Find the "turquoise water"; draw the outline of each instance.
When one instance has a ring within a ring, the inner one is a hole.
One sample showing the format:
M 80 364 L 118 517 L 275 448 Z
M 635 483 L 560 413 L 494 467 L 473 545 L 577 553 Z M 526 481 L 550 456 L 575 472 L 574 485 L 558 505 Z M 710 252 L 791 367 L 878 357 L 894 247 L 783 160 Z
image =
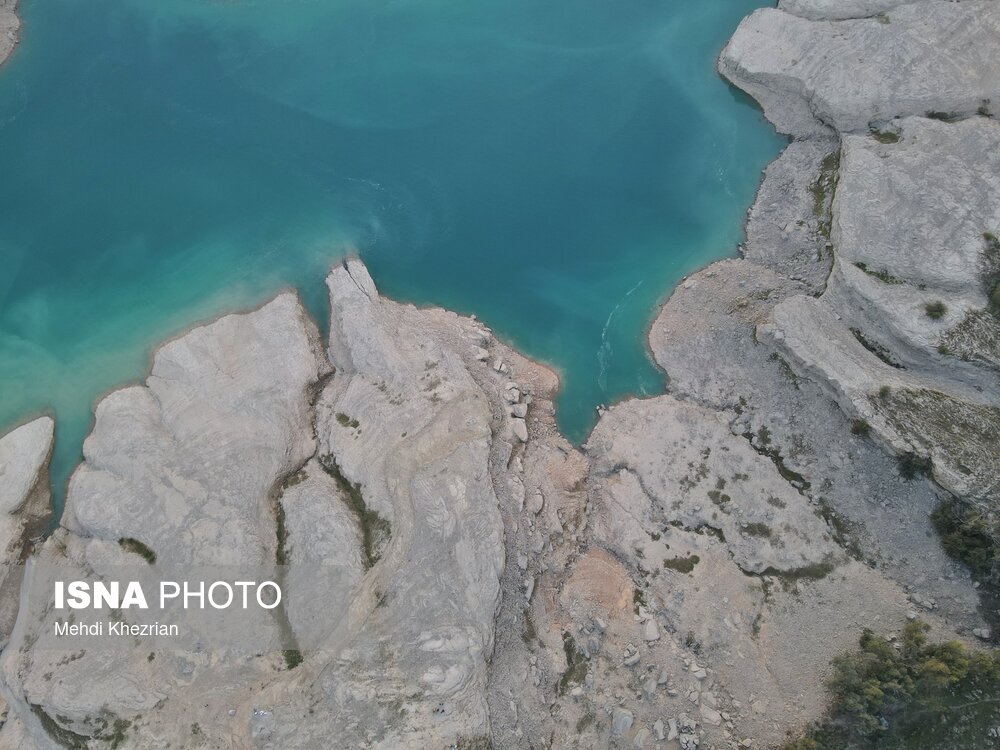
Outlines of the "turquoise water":
M 335 259 L 356 248 L 386 294 L 476 314 L 505 338 L 559 370 L 563 386 L 558 402 L 559 423 L 571 438 L 581 440 L 593 424 L 595 406 L 628 395 L 660 392 L 664 379 L 645 353 L 644 333 L 657 303 L 683 274 L 733 252 L 762 169 L 782 145 L 754 108 L 714 75 L 714 57 L 739 21 L 760 0 L 724 0 L 683 4 L 659 0 L 483 0 L 463 3 L 428 0 L 237 1 L 181 0 L 22 0 L 22 43 L 0 72 L 0 426 L 48 409 L 59 418 L 53 480 L 58 492 L 79 457 L 95 400 L 105 391 L 143 376 L 155 342 L 222 311 L 255 305 L 282 287 L 296 286 L 320 322 L 324 318 L 323 275 Z

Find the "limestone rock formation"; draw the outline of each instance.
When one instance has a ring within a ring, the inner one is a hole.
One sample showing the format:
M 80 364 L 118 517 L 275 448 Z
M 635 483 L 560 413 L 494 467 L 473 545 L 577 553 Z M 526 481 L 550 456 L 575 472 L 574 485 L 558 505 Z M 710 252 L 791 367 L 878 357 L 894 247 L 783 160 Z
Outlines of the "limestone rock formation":
M 967 116 L 1000 100 L 1000 61 L 995 53 L 1000 43 L 1000 7 L 990 0 L 961 2 L 933 1 L 900 4 L 889 11 L 868 17 L 831 22 L 809 20 L 779 9 L 760 9 L 744 20 L 723 51 L 719 71 L 758 100 L 779 131 L 799 136 L 819 133 L 865 131 L 897 117 L 935 113 L 946 118 Z
M 285 293 L 255 312 L 229 316 L 194 330 L 160 348 L 145 384 L 113 392 L 98 405 L 94 429 L 84 447 L 85 460 L 71 478 L 61 529 L 48 540 L 35 561 L 36 566 L 62 566 L 70 580 L 92 573 L 118 579 L 124 566 L 146 566 L 147 562 L 189 571 L 192 565 L 239 565 L 244 569 L 274 560 L 276 541 L 272 500 L 285 478 L 316 451 L 311 426 L 311 387 L 328 371 L 315 328 L 294 295 Z M 137 746 L 188 745 L 192 725 L 205 726 L 225 715 L 244 685 L 275 670 L 280 655 L 269 653 L 220 661 L 204 652 L 148 657 L 154 647 L 138 640 L 128 648 L 101 647 L 76 651 L 60 647 L 52 631 L 57 615 L 40 596 L 22 611 L 3 660 L 4 679 L 24 732 L 43 748 L 60 739 L 77 743 L 108 738 L 127 725 Z M 128 620 L 142 615 L 128 611 Z
M 999 433 L 997 283 L 1000 272 L 999 133 L 992 114 L 1000 78 L 995 1 L 786 0 L 747 18 L 723 53 L 720 70 L 761 102 L 770 120 L 796 137 L 768 170 L 749 215 L 743 257 L 713 264 L 684 280 L 660 309 L 649 333 L 650 352 L 670 377 L 666 395 L 625 401 L 606 409 L 585 445 L 576 449 L 559 434 L 554 417 L 555 374 L 511 350 L 475 318 L 386 300 L 359 259 L 346 259 L 329 274 L 330 334 L 325 343 L 293 294 L 191 331 L 158 350 L 147 382 L 114 392 L 101 402 L 58 529 L 28 561 L 25 587 L 55 563 L 84 574 L 198 564 L 258 566 L 283 581 L 286 598 L 278 614 L 259 623 L 266 646 L 226 649 L 211 640 L 177 652 L 142 638 L 127 649 L 61 650 L 47 637 L 55 617 L 42 600 L 21 607 L 2 656 L 3 695 L 8 705 L 0 746 L 363 748 L 767 747 L 822 715 L 830 658 L 853 645 L 865 626 L 891 633 L 918 616 L 943 638 L 986 639 L 975 583 L 936 541 L 928 515 L 946 497 L 996 511 Z M 0 440 L 0 499 L 14 517 L 10 539 L 24 540 L 25 497 L 42 498 L 52 422 L 40 419 Z M 901 458 L 927 470 L 929 478 L 902 470 Z
M 53 443 L 54 423 L 50 417 L 40 417 L 13 430 L 0 438 L 0 648 L 7 641 L 15 620 L 19 604 L 21 576 L 21 564 L 27 552 L 32 538 L 43 533 L 50 514 L 49 502 L 48 465 Z

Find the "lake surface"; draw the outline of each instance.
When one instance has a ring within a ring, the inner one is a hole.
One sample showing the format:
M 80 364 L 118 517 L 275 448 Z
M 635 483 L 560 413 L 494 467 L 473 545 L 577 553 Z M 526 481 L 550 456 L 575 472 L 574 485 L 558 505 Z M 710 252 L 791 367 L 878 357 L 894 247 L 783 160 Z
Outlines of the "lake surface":
M 663 390 L 664 378 L 647 357 L 644 335 L 659 302 L 686 272 L 734 252 L 762 170 L 783 144 L 750 103 L 715 76 L 714 57 L 738 23 L 760 0 L 676 3 L 665 0 L 484 0 L 460 3 L 437 0 L 170 0 L 21 0 L 22 42 L 0 75 L 0 427 L 43 410 L 55 411 L 58 423 L 53 475 L 58 500 L 90 427 L 94 402 L 109 389 L 143 377 L 155 343 L 220 312 L 256 305 L 283 287 L 294 286 L 325 327 L 324 271 L 346 252 L 359 251 L 385 294 L 475 314 L 523 351 L 552 365 L 563 378 L 557 417 L 570 439 L 583 440 L 601 403 Z

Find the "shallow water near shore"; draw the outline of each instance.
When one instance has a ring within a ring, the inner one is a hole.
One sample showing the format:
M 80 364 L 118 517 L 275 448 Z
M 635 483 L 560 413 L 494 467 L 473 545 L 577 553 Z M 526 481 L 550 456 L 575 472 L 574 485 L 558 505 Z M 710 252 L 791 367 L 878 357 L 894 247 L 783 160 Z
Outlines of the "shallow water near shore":
M 223 312 L 255 306 L 283 287 L 295 286 L 322 327 L 326 309 L 323 281 L 326 269 L 346 252 L 359 251 L 385 295 L 475 314 L 521 350 L 552 365 L 562 377 L 557 418 L 570 439 L 583 440 L 595 420 L 595 406 L 627 396 L 660 392 L 665 378 L 647 356 L 644 336 L 657 304 L 686 272 L 733 253 L 762 170 L 783 145 L 754 107 L 713 72 L 716 54 L 743 16 L 762 3 L 757 0 L 717 0 L 711 3 L 491 0 L 475 3 L 361 0 L 214 3 L 201 0 L 111 0 L 95 5 L 69 0 L 21 0 L 22 42 L 0 73 L 0 426 L 11 425 L 40 410 L 54 411 L 59 422 L 52 475 L 58 504 L 89 427 L 94 402 L 105 391 L 144 376 L 153 346 L 185 327 Z

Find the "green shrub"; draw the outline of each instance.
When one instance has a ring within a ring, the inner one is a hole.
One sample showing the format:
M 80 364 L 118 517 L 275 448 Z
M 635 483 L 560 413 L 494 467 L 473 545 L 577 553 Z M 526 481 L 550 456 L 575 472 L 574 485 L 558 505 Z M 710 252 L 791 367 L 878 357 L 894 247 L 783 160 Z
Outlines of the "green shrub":
M 567 668 L 559 682 L 559 695 L 564 694 L 570 683 L 580 684 L 585 680 L 588 670 L 588 664 L 584 655 L 577 646 L 574 637 L 568 632 L 563 632 L 563 638 L 564 652 L 567 663 Z
M 944 502 L 933 512 L 932 519 L 946 552 L 966 565 L 974 575 L 983 583 L 1000 586 L 1000 517 L 956 502 Z
M 930 457 L 921 456 L 911 451 L 905 453 L 899 457 L 898 466 L 901 475 L 909 481 L 921 476 L 930 476 L 933 468 L 933 463 Z
M 1000 654 L 970 651 L 956 641 L 928 644 L 926 639 L 927 625 L 916 621 L 906 623 L 898 643 L 894 644 L 866 629 L 859 640 L 860 650 L 838 656 L 833 661 L 834 672 L 827 684 L 832 702 L 825 718 L 802 736 L 784 744 L 781 750 L 877 750 L 881 748 L 984 748 L 983 739 L 999 717 L 995 697 L 1000 694 Z
M 391 524 L 376 511 L 368 507 L 363 495 L 360 483 L 352 483 L 344 476 L 333 454 L 324 454 L 319 457 L 319 463 L 326 473 L 334 479 L 342 493 L 343 499 L 356 516 L 362 532 L 363 564 L 366 570 L 374 566 L 379 559 L 381 547 L 388 541 L 391 535 Z
M 758 522 L 746 524 L 742 529 L 744 533 L 752 536 L 768 538 L 772 536 L 773 534 L 771 527 L 766 524 Z
M 687 574 L 691 573 L 696 565 L 701 561 L 698 555 L 689 555 L 685 557 L 676 557 L 663 560 L 663 567 L 669 569 L 682 573 Z
M 156 553 L 149 547 L 142 542 L 134 538 L 128 537 L 119 539 L 119 545 L 126 551 L 134 553 L 139 555 L 145 559 L 147 563 L 151 565 L 155 564 L 157 557 Z
M 850 429 L 851 433 L 857 436 L 869 436 L 871 428 L 869 422 L 862 418 L 852 419 Z
M 901 278 L 894 276 L 885 269 L 870 269 L 867 264 L 863 262 L 857 261 L 853 265 L 868 275 L 873 277 L 887 284 L 894 285 L 904 284 L 904 282 Z
M 924 309 L 927 316 L 934 320 L 937 320 L 943 317 L 947 312 L 947 307 L 944 302 L 939 300 L 932 302 L 926 304 Z
M 283 652 L 283 656 L 287 669 L 293 669 L 302 663 L 303 657 L 300 649 L 285 649 Z

